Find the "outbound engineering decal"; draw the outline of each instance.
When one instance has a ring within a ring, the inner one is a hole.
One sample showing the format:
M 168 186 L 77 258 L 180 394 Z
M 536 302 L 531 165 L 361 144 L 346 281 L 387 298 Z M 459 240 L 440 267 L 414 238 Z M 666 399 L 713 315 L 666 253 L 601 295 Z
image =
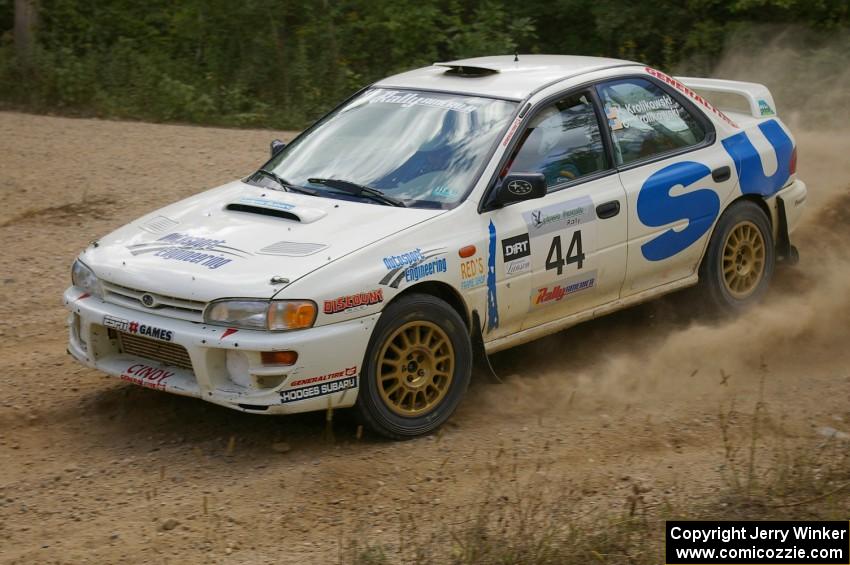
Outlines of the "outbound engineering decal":
M 711 171 L 708 166 L 692 161 L 682 161 L 660 169 L 649 177 L 642 186 L 637 199 L 637 214 L 642 223 L 651 227 L 658 227 L 682 220 L 688 220 L 688 226 L 680 231 L 669 229 L 641 246 L 642 255 L 649 261 L 664 260 L 682 251 L 694 243 L 707 233 L 720 213 L 720 200 L 710 184 L 700 187 L 699 182 L 710 178 Z M 793 151 L 793 142 L 777 120 L 769 120 L 757 126 L 772 146 L 776 156 L 777 168 L 773 175 L 766 176 L 760 155 L 744 130 L 721 141 L 734 163 L 742 194 L 756 194 L 767 198 L 780 191 L 790 176 L 790 162 Z M 674 186 L 694 187 L 690 192 L 676 196 L 669 194 Z
M 388 272 L 379 282 L 392 288 L 398 288 L 402 282 L 415 282 L 439 273 L 447 273 L 447 261 L 445 257 L 446 249 L 442 248 L 424 251 L 418 248 L 396 255 L 384 257 L 382 261 Z
M 156 257 L 164 259 L 198 264 L 211 269 L 216 269 L 229 263 L 235 258 L 242 258 L 252 254 L 245 251 L 224 245 L 226 240 L 201 237 L 175 232 L 162 237 L 153 242 L 132 245 L 127 247 L 134 256 L 151 253 Z

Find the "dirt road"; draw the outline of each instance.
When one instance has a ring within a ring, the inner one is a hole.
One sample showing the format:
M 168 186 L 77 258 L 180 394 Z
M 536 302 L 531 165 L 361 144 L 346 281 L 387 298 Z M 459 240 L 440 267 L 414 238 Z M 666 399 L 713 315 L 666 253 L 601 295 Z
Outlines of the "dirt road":
M 358 441 L 353 417 L 338 412 L 329 426 L 323 414 L 270 419 L 131 386 L 77 365 L 65 354 L 65 313 L 59 301 L 74 257 L 89 241 L 139 215 L 167 203 L 246 174 L 265 158 L 269 140 L 284 133 L 85 120 L 0 113 L 0 241 L 4 242 L 0 270 L 0 562 L 334 562 L 347 539 L 367 539 L 394 547 L 460 518 L 488 487 L 507 487 L 517 479 L 573 485 L 578 511 L 622 503 L 637 482 L 648 504 L 696 499 L 717 488 L 723 452 L 717 414 L 733 402 L 742 413 L 754 409 L 762 373 L 766 406 L 779 424 L 771 433 L 811 442 L 823 426 L 850 433 L 850 291 L 850 254 L 845 243 L 850 235 L 850 136 L 798 133 L 801 177 L 811 185 L 810 210 L 796 240 L 803 258 L 797 268 L 779 270 L 775 287 L 765 304 L 743 319 L 710 324 L 693 317 L 688 301 L 675 297 L 639 307 L 495 356 L 495 363 L 507 381 L 502 386 L 476 381 L 458 413 L 438 436 L 397 444 L 366 435 Z M 292 449 L 282 454 L 272 446 L 285 441 Z

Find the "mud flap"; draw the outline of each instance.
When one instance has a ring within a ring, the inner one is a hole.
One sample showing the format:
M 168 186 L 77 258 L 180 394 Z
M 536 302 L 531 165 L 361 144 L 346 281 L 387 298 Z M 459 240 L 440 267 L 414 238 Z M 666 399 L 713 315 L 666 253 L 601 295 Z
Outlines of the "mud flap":
M 472 331 L 471 340 L 473 351 L 473 372 L 493 382 L 499 383 L 503 382 L 496 373 L 491 364 L 484 345 L 483 336 L 481 329 L 482 325 L 478 312 L 475 309 L 472 313 Z
M 776 245 L 777 261 L 789 265 L 795 265 L 799 260 L 799 254 L 797 248 L 791 244 L 788 229 L 786 211 L 784 201 L 781 197 L 777 197 L 778 230 Z

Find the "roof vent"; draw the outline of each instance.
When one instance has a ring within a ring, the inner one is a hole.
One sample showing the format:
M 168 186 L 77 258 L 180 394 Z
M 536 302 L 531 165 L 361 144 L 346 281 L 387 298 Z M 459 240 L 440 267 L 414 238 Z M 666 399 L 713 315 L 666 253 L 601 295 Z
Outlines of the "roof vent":
M 492 75 L 501 72 L 497 69 L 477 66 L 462 65 L 451 63 L 436 63 L 433 65 L 447 68 L 446 69 L 445 74 L 454 76 L 471 77 L 479 77 Z
M 291 212 L 283 210 L 238 203 L 231 203 L 226 206 L 226 209 L 230 211 L 236 211 L 274 217 L 300 222 L 301 220 L 299 216 Z

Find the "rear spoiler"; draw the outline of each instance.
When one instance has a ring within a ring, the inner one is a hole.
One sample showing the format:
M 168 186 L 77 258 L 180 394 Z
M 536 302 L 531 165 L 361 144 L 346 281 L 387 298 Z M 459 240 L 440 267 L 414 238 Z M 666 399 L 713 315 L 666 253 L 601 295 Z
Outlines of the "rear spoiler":
M 756 118 L 764 118 L 771 117 L 776 115 L 774 100 L 768 88 L 761 84 L 737 81 L 718 79 L 686 77 L 675 77 L 682 83 L 693 90 L 738 95 L 746 99 L 752 116 Z

